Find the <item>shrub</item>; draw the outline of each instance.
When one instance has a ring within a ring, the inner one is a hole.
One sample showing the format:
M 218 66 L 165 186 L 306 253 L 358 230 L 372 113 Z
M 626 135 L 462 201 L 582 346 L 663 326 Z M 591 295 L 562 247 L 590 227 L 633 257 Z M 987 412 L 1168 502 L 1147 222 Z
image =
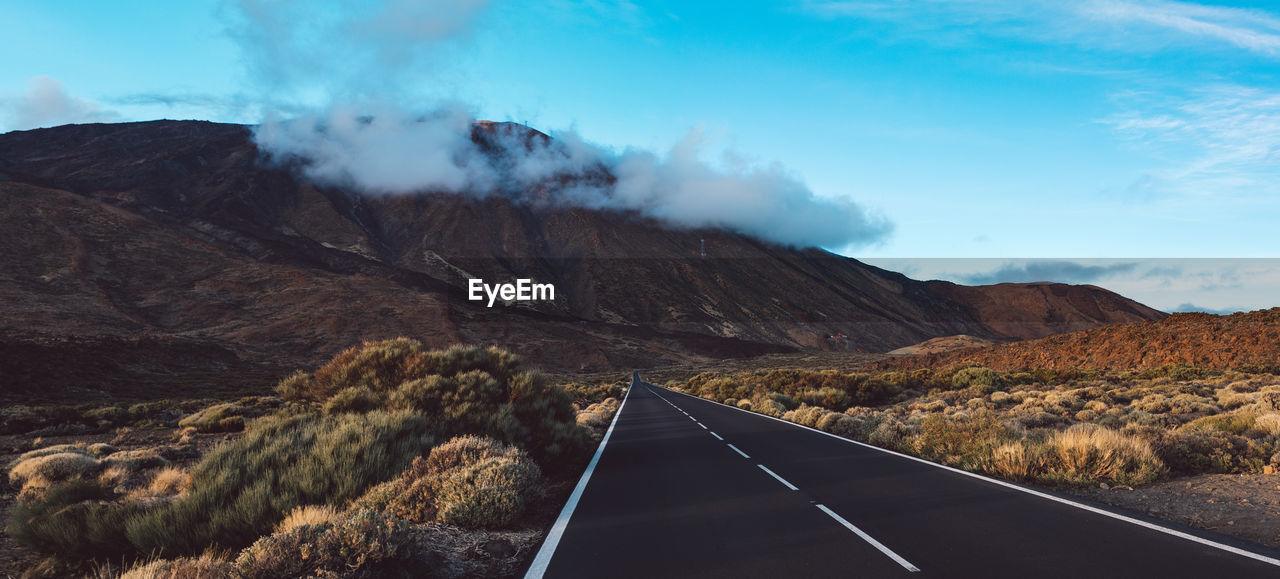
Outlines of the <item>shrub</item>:
M 241 547 L 269 531 L 299 504 L 342 504 L 361 495 L 369 487 L 386 480 L 401 472 L 415 456 L 423 454 L 433 442 L 428 421 L 408 413 L 373 412 L 363 416 L 347 415 L 325 417 L 310 415 L 268 417 L 257 421 L 245 436 L 210 453 L 193 469 L 191 491 L 176 502 L 132 519 L 127 528 L 128 538 L 140 552 L 166 555 L 197 553 L 210 544 L 230 548 Z
M 1010 433 L 993 414 L 983 412 L 969 418 L 949 418 L 940 414 L 928 414 L 920 424 L 920 431 L 914 441 L 917 453 L 924 458 L 973 469 L 984 468 L 994 448 L 1011 438 Z
M 372 489 L 356 502 L 356 507 L 373 509 L 415 522 L 437 521 L 464 526 L 493 528 L 506 525 L 520 515 L 539 492 L 540 471 L 521 449 L 491 439 L 474 436 L 462 436 L 436 447 L 426 459 L 418 458 L 399 478 Z
M 1154 481 L 1165 471 L 1165 466 L 1146 441 L 1091 424 L 1077 424 L 1064 431 L 1055 432 L 1046 442 L 1046 471 L 1041 480 L 1072 486 L 1094 484 L 1105 481 L 1114 484 L 1138 485 Z
M 102 465 L 108 468 L 118 467 L 130 472 L 135 472 L 146 469 L 169 466 L 170 461 L 161 456 L 157 449 L 150 448 L 116 452 L 102 459 Z
M 771 392 L 767 395 L 767 399 L 777 404 L 784 411 L 793 410 L 799 406 L 799 402 L 790 396 L 787 395 L 780 392 Z
M 81 452 L 74 451 L 45 454 L 37 454 L 29 458 L 21 458 L 9 471 L 9 483 L 15 487 L 20 488 L 32 482 L 44 484 L 63 481 L 97 473 L 101 468 L 101 463 L 81 450 Z
M 323 412 L 328 415 L 347 413 L 363 413 L 372 411 L 382 407 L 386 404 L 384 398 L 375 394 L 367 387 L 360 386 L 342 389 L 323 404 Z
M 1234 413 L 1207 416 L 1199 418 L 1182 426 L 1178 429 L 1185 432 L 1198 431 L 1210 431 L 1236 435 L 1246 435 L 1251 434 L 1257 417 L 1255 413 L 1238 411 Z
M 1280 436 L 1280 414 L 1273 413 L 1269 413 L 1256 417 L 1254 425 L 1255 429 L 1270 436 Z
M 575 404 L 584 407 L 601 402 L 608 398 L 621 398 L 625 392 L 625 388 L 628 382 L 603 383 L 596 385 L 590 385 L 579 383 L 569 383 L 561 387 L 573 398 Z
M 1031 480 L 1034 475 L 1039 474 L 1040 466 L 1037 459 L 1035 450 L 1029 447 L 1021 441 L 1016 440 L 1001 444 L 993 449 L 990 465 L 988 469 L 992 474 L 1017 481 Z
M 814 427 L 823 416 L 831 412 L 821 407 L 813 406 L 803 405 L 795 410 L 787 412 L 783 415 L 783 419 L 792 422 L 810 427 Z
M 827 413 L 816 423 L 816 428 L 825 432 L 852 439 L 861 437 L 862 422 L 851 416 L 841 413 Z
M 211 553 L 207 553 L 197 558 L 183 558 L 172 560 L 158 559 L 133 567 L 123 574 L 119 579 L 223 579 L 238 578 L 239 574 L 236 570 L 233 563 L 219 558 Z
M 1202 379 L 1208 376 L 1209 372 L 1207 369 L 1177 364 L 1171 364 L 1156 368 L 1146 369 L 1139 374 L 1144 379 L 1152 380 L 1159 378 L 1167 378 L 1174 381 L 1185 381 Z
M 186 491 L 190 487 L 191 477 L 187 472 L 175 467 L 167 467 L 159 470 L 153 475 L 147 487 L 149 496 L 157 497 L 174 496 Z
M 131 505 L 106 502 L 113 497 L 112 492 L 92 481 L 75 480 L 49 488 L 39 500 L 15 502 L 5 531 L 18 543 L 34 551 L 57 555 L 64 558 L 117 557 L 127 553 L 132 549 L 123 532 L 127 520 L 138 512 L 138 508 Z
M 181 419 L 178 423 L 179 428 L 193 427 L 199 432 L 209 433 L 222 432 L 233 432 L 243 430 L 245 424 L 244 415 L 246 409 L 238 404 L 232 403 L 219 403 L 208 407 Z
M 592 412 L 585 411 L 578 413 L 576 420 L 578 425 L 594 430 L 603 429 L 607 424 L 605 418 L 599 414 Z
M 539 469 L 530 461 L 516 457 L 487 458 L 473 465 L 462 466 L 448 471 L 441 483 L 436 502 L 438 511 L 437 520 L 444 523 L 470 527 L 495 528 L 507 525 L 522 513 L 528 500 L 536 490 L 540 474 Z
M 21 462 L 34 458 L 55 454 L 68 453 L 91 454 L 84 445 L 78 444 L 61 444 L 35 449 L 22 454 L 10 464 L 10 468 Z
M 129 413 L 126 409 L 115 406 L 110 406 L 88 410 L 82 416 L 89 421 L 93 421 L 98 427 L 103 428 L 128 423 L 131 417 Z
M 1000 379 L 998 374 L 994 371 L 988 368 L 979 366 L 961 369 L 954 374 L 952 378 L 951 385 L 953 389 L 962 389 L 976 386 L 994 388 L 1000 384 Z
M 239 554 L 235 562 L 235 568 L 247 578 L 297 577 L 322 575 L 329 576 L 377 576 L 412 556 L 413 534 L 407 523 L 373 511 L 359 510 L 335 522 L 299 526 L 261 538 Z
M 541 464 L 557 468 L 573 463 L 591 446 L 590 433 L 578 425 L 570 396 L 537 373 L 522 371 L 519 358 L 501 349 L 455 346 L 443 351 L 426 351 L 419 342 L 401 338 L 379 342 L 369 342 L 341 353 L 310 376 L 293 375 L 280 384 L 279 391 L 284 398 L 321 404 L 326 414 L 359 413 L 379 409 L 412 411 L 429 419 L 434 433 L 442 438 L 474 433 L 525 446 Z
M 878 422 L 874 422 L 867 436 L 867 442 L 871 444 L 892 450 L 901 450 L 911 435 L 910 429 L 904 423 L 893 417 L 884 417 Z
M 296 373 L 286 378 L 277 388 L 281 396 L 287 400 L 323 402 L 346 388 L 362 387 L 377 395 L 389 393 L 408 381 L 434 375 L 449 377 L 472 371 L 483 372 L 499 382 L 512 380 L 520 370 L 520 359 L 506 351 L 495 347 L 453 346 L 445 350 L 427 351 L 420 342 L 406 338 L 398 338 L 389 340 L 365 342 L 361 345 L 344 350 L 310 376 Z
M 852 403 L 852 399 L 846 392 L 835 388 L 826 387 L 814 390 L 806 390 L 796 397 L 803 404 L 807 404 L 811 406 L 818 406 L 829 409 L 843 409 L 849 407 Z
M 748 402 L 749 405 L 747 409 L 766 415 L 776 417 L 782 417 L 787 411 L 786 407 L 782 404 L 772 399 L 767 397 L 760 400 L 755 404 Z M 741 401 L 738 407 L 742 407 Z
M 1259 471 L 1268 460 L 1267 452 L 1244 437 L 1211 430 L 1198 430 L 1184 431 L 1180 430 L 1172 432 L 1158 432 L 1154 438 L 1153 447 L 1172 472 L 1179 474 L 1224 473 L 1246 473 Z

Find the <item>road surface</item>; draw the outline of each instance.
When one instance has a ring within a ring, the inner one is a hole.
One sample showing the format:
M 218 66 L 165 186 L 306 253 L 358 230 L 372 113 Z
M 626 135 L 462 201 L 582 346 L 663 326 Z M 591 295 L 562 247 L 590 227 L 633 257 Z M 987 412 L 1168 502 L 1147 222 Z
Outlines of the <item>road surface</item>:
M 607 437 L 525 577 L 1086 577 L 1093 579 L 1108 577 L 1280 577 L 1280 563 L 1275 553 L 1205 533 L 1139 519 L 1135 514 L 1102 514 L 1101 509 L 963 473 L 640 382 L 638 373 Z

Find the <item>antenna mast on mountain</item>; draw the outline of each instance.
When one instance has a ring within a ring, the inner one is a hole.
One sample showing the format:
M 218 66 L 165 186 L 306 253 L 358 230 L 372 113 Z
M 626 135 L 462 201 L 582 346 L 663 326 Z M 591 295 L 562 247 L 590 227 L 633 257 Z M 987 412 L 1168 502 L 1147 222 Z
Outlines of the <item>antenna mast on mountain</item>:
M 700 239 L 701 246 L 700 249 L 700 253 L 701 257 L 706 258 L 705 239 Z

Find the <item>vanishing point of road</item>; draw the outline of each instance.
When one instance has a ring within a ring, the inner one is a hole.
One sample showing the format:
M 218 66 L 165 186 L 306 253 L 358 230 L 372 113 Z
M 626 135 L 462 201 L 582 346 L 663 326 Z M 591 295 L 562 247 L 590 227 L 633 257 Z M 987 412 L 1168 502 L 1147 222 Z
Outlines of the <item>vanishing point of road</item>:
M 1280 577 L 1280 559 L 1257 546 L 966 473 L 643 383 L 637 373 L 606 437 L 533 562 L 526 577 L 971 577 L 994 578 Z

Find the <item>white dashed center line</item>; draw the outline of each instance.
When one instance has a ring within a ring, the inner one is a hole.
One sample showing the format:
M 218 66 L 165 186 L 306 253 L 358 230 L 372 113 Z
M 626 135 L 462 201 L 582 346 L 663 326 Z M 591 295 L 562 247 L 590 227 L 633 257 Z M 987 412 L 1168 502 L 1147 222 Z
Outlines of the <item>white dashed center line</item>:
M 798 490 L 798 488 L 774 472 L 761 464 L 756 465 L 764 471 L 780 482 L 790 490 L 794 491 Z

